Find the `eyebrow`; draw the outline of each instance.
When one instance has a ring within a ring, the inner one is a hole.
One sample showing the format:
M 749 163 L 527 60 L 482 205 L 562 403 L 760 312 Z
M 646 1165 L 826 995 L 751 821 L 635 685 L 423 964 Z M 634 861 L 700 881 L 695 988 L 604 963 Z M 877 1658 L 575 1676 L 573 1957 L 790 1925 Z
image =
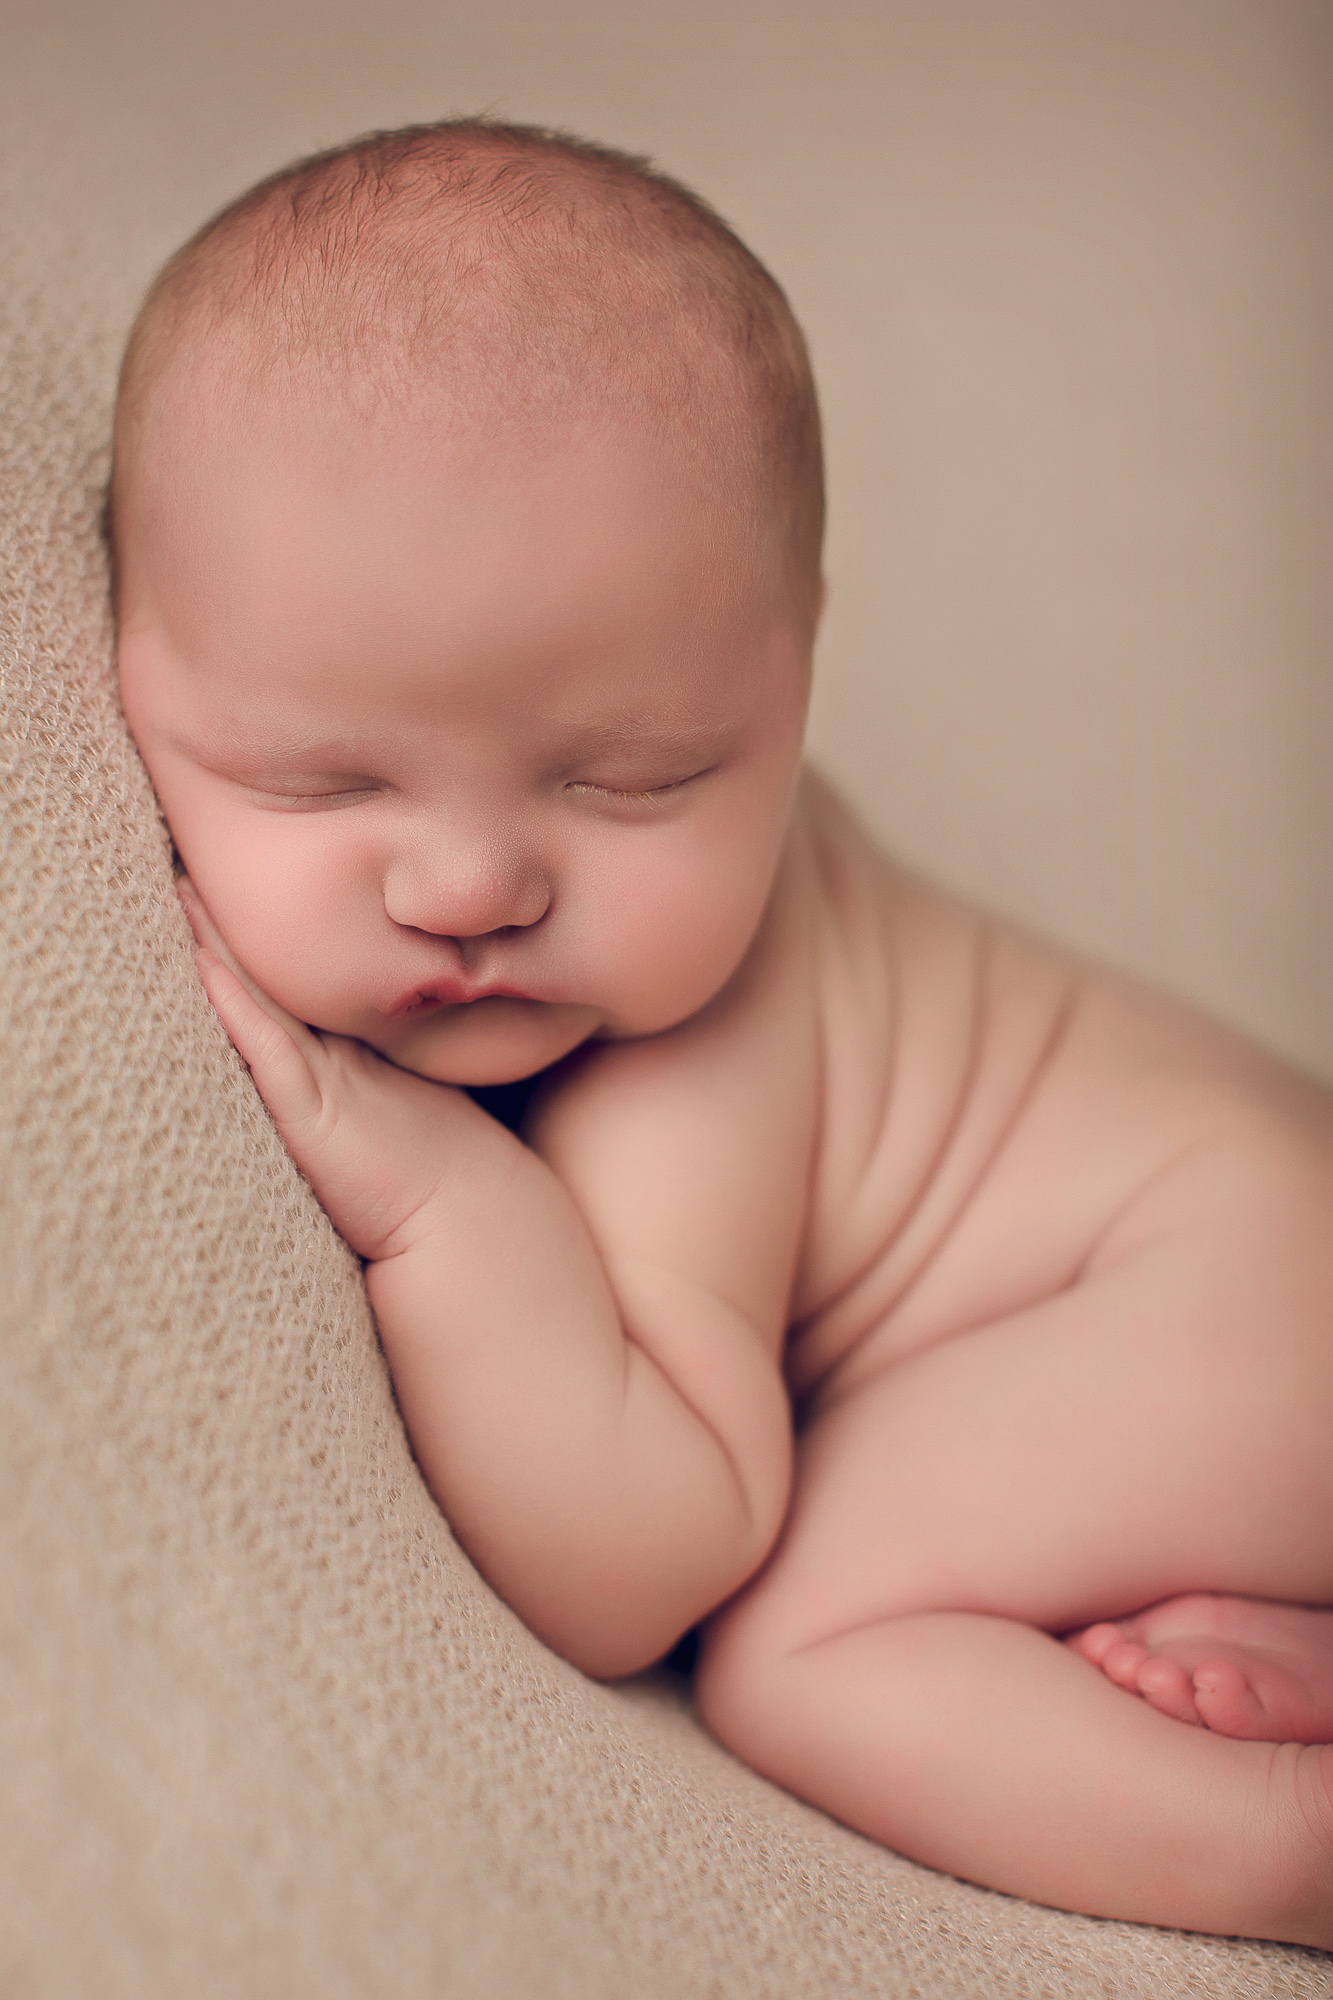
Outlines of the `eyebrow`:
M 348 739 L 293 733 L 284 737 L 260 736 L 242 727 L 236 731 L 205 727 L 197 731 L 172 731 L 170 739 L 173 748 L 206 761 L 272 765 L 298 763 L 329 769 L 355 767 L 365 755 L 365 745 L 357 746 Z
M 243 724 L 233 730 L 206 725 L 194 731 L 172 731 L 171 742 L 175 749 L 204 763 L 232 773 L 297 769 L 307 774 L 343 774 L 363 770 L 368 756 L 367 744 L 350 738 L 298 731 L 261 737 Z M 708 723 L 652 723 L 614 722 L 564 725 L 552 718 L 551 761 L 570 766 L 590 759 L 634 756 L 669 757 L 704 763 L 724 752 L 739 733 L 744 719 L 730 715 Z
M 716 722 L 701 724 L 616 724 L 594 725 L 570 730 L 567 740 L 570 752 L 577 756 L 596 755 L 643 749 L 705 755 L 724 749 L 740 730 L 742 718 L 729 716 Z

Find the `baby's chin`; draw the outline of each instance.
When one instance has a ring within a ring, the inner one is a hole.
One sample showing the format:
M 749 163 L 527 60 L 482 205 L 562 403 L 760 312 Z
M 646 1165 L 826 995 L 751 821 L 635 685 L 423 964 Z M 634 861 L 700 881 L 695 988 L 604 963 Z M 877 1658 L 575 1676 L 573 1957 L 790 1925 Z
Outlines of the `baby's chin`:
M 603 1026 L 603 1016 L 597 1008 L 494 996 L 464 1004 L 423 1008 L 363 1038 L 397 1066 L 437 1082 L 466 1087 L 507 1084 L 534 1075 L 569 1055 Z

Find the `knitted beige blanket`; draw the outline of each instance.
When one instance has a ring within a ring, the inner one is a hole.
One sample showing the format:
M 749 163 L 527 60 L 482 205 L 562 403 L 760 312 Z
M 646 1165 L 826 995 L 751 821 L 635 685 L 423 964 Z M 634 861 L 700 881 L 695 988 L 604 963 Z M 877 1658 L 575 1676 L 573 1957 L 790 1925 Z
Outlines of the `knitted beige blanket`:
M 291 1164 L 198 987 L 171 879 L 169 842 L 116 704 L 99 517 L 114 358 L 125 326 L 127 244 L 63 217 L 49 147 L 14 162 L 0 208 L 16 229 L 0 283 L 0 669 L 3 679 L 3 1393 L 0 1397 L 0 1732 L 0 1991 L 13 2000 L 478 1996 L 478 2000 L 804 1996 L 1301 1996 L 1333 1994 L 1329 1959 L 1294 1949 L 1187 1936 L 1064 1916 L 929 1873 L 845 1831 L 737 1765 L 696 1726 L 682 1685 L 665 1676 L 615 1688 L 592 1684 L 543 1649 L 476 1576 L 424 1488 L 405 1440 L 357 1268 Z

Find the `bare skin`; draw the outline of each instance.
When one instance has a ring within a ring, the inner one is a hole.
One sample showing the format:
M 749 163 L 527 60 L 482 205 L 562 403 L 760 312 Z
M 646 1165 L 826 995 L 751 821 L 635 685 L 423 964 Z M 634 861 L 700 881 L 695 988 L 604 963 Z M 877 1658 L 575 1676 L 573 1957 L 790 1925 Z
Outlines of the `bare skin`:
M 358 1253 L 424 1476 L 480 1569 L 542 1638 L 592 1675 L 636 1671 L 706 1617 L 697 1692 L 706 1721 L 742 1758 L 850 1825 L 932 1865 L 1033 1899 L 1095 1914 L 1333 1947 L 1333 1749 L 1295 1733 L 1188 1726 L 1138 1653 L 1132 1692 L 1118 1682 L 1122 1643 L 1186 1670 L 1201 1633 L 1176 1598 L 1211 1592 L 1240 1635 L 1206 1633 L 1191 1691 L 1226 1658 L 1263 1706 L 1281 1669 L 1326 1716 L 1331 1614 L 1290 1608 L 1333 1604 L 1333 1099 L 1193 1013 L 968 912 L 881 858 L 828 788 L 797 768 L 810 639 L 749 542 L 644 438 L 610 437 L 509 470 L 487 449 L 340 425 L 316 407 L 241 409 L 150 457 L 122 524 L 121 670 L 126 709 L 190 873 L 184 892 L 208 992 L 293 1155 Z M 547 1069 L 520 1144 L 457 1088 Z
M 1242 1739 L 1322 1744 L 1333 1741 L 1333 1610 L 1195 1593 L 1165 1601 L 1132 1618 L 1100 1623 L 1070 1636 L 1068 1643 L 1121 1687 L 1139 1694 L 1165 1715 Z

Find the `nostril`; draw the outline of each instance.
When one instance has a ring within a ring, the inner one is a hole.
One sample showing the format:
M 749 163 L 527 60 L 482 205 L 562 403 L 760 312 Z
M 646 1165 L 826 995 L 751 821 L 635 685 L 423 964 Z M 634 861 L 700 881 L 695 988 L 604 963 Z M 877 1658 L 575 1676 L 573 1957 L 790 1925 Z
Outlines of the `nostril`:
M 449 940 L 465 955 L 482 947 L 497 944 L 504 945 L 525 938 L 542 922 L 546 912 L 531 922 L 499 926 L 490 930 L 453 935 Z
M 543 920 L 552 904 L 552 884 L 546 869 L 532 857 L 484 855 L 456 851 L 420 857 L 397 855 L 383 882 L 384 907 L 391 919 L 401 927 L 455 940 L 514 939 Z

